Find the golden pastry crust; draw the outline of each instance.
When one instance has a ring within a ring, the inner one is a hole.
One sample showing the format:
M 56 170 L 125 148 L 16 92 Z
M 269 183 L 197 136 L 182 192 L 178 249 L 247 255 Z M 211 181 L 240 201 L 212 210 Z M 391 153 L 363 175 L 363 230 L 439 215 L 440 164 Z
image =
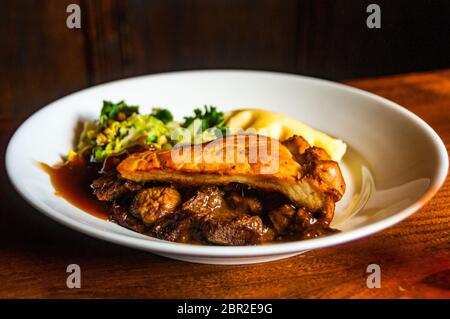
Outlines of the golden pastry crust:
M 125 159 L 116 168 L 123 178 L 137 182 L 159 181 L 170 182 L 177 184 L 197 186 L 209 184 L 218 185 L 225 185 L 231 183 L 240 183 L 268 191 L 281 192 L 297 205 L 305 207 L 312 211 L 323 211 L 331 221 L 334 211 L 334 203 L 342 198 L 345 188 L 345 184 L 338 163 L 331 160 L 326 152 L 319 148 L 309 146 L 305 140 L 298 136 L 294 136 L 283 143 L 271 138 L 259 135 L 234 135 L 217 139 L 213 141 L 199 145 L 192 145 L 166 150 L 149 151 L 133 154 Z

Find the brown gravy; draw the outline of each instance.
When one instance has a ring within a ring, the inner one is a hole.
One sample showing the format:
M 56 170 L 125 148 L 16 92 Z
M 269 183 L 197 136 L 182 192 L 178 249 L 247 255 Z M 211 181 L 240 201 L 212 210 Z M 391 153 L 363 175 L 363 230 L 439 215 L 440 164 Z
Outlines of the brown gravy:
M 42 169 L 49 174 L 53 186 L 55 190 L 56 195 L 62 197 L 75 206 L 101 219 L 108 220 L 110 207 L 108 203 L 100 201 L 93 195 L 90 186 L 93 180 L 100 175 L 98 172 L 100 167 L 94 164 L 89 163 L 81 158 L 73 161 L 57 165 L 52 167 L 44 163 L 39 163 Z
M 101 167 L 82 158 L 78 158 L 70 162 L 59 164 L 54 166 L 50 166 L 44 163 L 39 163 L 40 167 L 50 176 L 51 182 L 55 190 L 55 194 L 63 198 L 80 209 L 94 216 L 104 220 L 115 221 L 110 216 L 112 207 L 109 202 L 98 200 L 96 196 L 92 193 L 91 185 L 94 179 L 100 177 L 99 171 Z M 289 241 L 313 238 L 319 235 L 321 236 L 331 234 L 337 231 L 331 228 L 326 224 L 320 223 L 310 225 L 303 233 L 299 234 L 285 235 L 281 237 L 277 237 L 272 241 Z M 199 244 L 199 242 L 193 241 L 187 241 L 193 244 Z M 272 239 L 261 243 L 271 243 Z

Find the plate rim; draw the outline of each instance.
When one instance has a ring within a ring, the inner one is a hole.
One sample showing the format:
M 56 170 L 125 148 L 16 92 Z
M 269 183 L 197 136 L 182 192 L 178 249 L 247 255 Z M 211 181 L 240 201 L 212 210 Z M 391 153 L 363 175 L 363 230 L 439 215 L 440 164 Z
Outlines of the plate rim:
M 280 72 L 237 69 L 212 69 L 208 70 L 194 70 L 178 71 L 141 75 L 108 82 L 83 89 L 54 100 L 30 115 L 15 131 L 8 142 L 5 155 L 5 166 L 8 177 L 15 190 L 33 207 L 45 215 L 63 225 L 87 235 L 121 245 L 153 252 L 158 252 L 181 256 L 191 256 L 225 258 L 251 257 L 294 253 L 299 251 L 329 247 L 368 236 L 394 225 L 412 214 L 425 205 L 436 193 L 445 181 L 448 173 L 449 163 L 448 154 L 444 143 L 437 133 L 422 119 L 411 111 L 388 99 L 367 91 L 362 90 L 345 84 L 308 76 Z M 20 189 L 18 182 L 14 177 L 13 170 L 13 152 L 16 139 L 32 120 L 64 100 L 89 91 L 113 84 L 134 80 L 143 80 L 147 78 L 182 75 L 211 74 L 220 75 L 220 73 L 227 74 L 235 73 L 251 75 L 290 77 L 331 87 L 377 101 L 394 111 L 400 113 L 429 135 L 438 154 L 439 164 L 427 190 L 421 197 L 404 209 L 374 223 L 329 236 L 305 240 L 249 246 L 217 246 L 197 245 L 132 237 L 91 226 L 64 215 L 51 207 L 45 207 L 36 203 L 28 193 Z

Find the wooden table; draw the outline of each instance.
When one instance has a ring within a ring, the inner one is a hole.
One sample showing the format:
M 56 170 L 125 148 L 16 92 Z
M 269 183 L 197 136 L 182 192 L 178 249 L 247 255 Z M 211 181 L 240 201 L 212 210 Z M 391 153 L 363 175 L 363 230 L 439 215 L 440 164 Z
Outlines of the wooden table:
M 2 164 L 0 176 L 0 208 L 0 298 L 33 297 L 43 298 L 56 297 L 96 297 L 101 298 L 124 297 L 171 298 L 395 298 L 450 298 L 450 183 L 448 179 L 436 196 L 421 210 L 397 225 L 370 237 L 334 247 L 309 252 L 303 255 L 280 261 L 254 265 L 232 266 L 201 265 L 175 261 L 94 239 L 57 224 L 25 203 L 11 187 Z M 413 111 L 433 127 L 444 141 L 448 150 L 450 143 L 450 70 L 349 81 L 346 83 L 375 93 L 395 101 Z M 11 135 L 22 119 L 3 117 L 0 121 L 0 143 L 3 153 Z M 66 289 L 66 266 L 73 263 L 80 265 L 82 273 L 82 289 Z M 366 285 L 366 267 L 372 263 L 380 264 L 382 273 L 380 289 L 369 289 Z

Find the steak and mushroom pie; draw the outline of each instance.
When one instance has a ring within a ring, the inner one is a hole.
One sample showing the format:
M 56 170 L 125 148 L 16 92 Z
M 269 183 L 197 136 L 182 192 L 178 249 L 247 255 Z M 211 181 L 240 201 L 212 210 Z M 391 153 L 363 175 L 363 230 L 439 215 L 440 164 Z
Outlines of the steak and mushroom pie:
M 294 136 L 283 142 L 260 135 L 235 135 L 217 139 L 201 145 L 184 146 L 184 150 L 153 150 L 134 153 L 122 160 L 116 168 L 93 182 L 93 190 L 98 199 L 109 201 L 122 208 L 121 214 L 114 213 L 110 216 L 120 224 L 130 228 L 162 239 L 183 242 L 194 242 L 219 245 L 251 245 L 285 239 L 290 240 L 315 237 L 334 232 L 329 226 L 334 214 L 335 203 L 343 196 L 345 185 L 339 166 L 323 149 L 310 146 L 301 136 Z M 277 151 L 272 153 L 253 156 L 251 148 L 273 150 L 273 146 Z M 233 159 L 240 157 L 241 161 L 226 161 L 223 157 L 231 155 Z M 180 153 L 181 158 L 173 158 L 176 151 Z

